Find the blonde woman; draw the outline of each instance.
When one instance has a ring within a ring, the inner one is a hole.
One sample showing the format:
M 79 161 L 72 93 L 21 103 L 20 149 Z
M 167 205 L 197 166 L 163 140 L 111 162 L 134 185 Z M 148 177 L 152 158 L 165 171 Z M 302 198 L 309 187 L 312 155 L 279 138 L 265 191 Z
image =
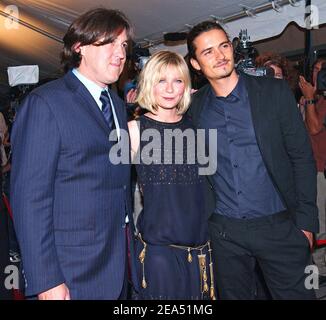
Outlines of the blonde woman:
M 198 175 L 198 164 L 187 159 L 187 153 L 194 155 L 195 151 L 195 133 L 191 121 L 185 114 L 190 102 L 190 80 L 188 68 L 183 58 L 178 54 L 167 51 L 159 51 L 152 56 L 140 74 L 137 101 L 147 112 L 136 120 L 129 122 L 129 128 L 131 141 L 132 157 L 136 166 L 138 181 L 142 193 L 144 206 L 137 221 L 137 228 L 139 232 L 136 243 L 137 273 L 139 284 L 139 299 L 197 299 L 214 298 L 214 286 L 212 276 L 212 264 L 207 233 L 207 219 L 205 215 L 204 186 L 204 178 Z M 184 139 L 177 139 L 182 135 L 188 137 Z

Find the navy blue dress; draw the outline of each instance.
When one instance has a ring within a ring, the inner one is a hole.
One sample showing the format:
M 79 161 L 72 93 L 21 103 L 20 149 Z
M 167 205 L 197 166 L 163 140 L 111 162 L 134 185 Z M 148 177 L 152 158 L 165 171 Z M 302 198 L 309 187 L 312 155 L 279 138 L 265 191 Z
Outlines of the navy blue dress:
M 191 164 L 187 164 L 187 149 L 195 152 L 195 139 L 187 147 L 186 138 L 178 149 L 174 142 L 172 150 L 166 144 L 174 133 L 177 137 L 186 132 L 195 137 L 195 130 L 189 118 L 185 116 L 179 121 L 174 123 L 165 123 L 154 120 L 143 115 L 138 120 L 141 137 L 150 136 L 154 129 L 161 141 L 141 139 L 138 154 L 140 160 L 135 159 L 138 183 L 143 197 L 143 209 L 137 221 L 137 228 L 140 234 L 136 242 L 137 272 L 139 282 L 143 285 L 140 290 L 138 299 L 204 299 L 210 295 L 204 288 L 203 272 L 205 268 L 206 283 L 211 286 L 209 271 L 210 254 L 208 244 L 207 220 L 205 216 L 204 185 L 204 177 L 198 175 L 198 166 L 196 160 Z M 154 162 L 149 164 L 147 156 L 152 157 L 156 156 Z M 200 272 L 198 255 L 201 254 L 202 268 Z M 175 164 L 181 160 L 183 164 Z M 150 144 L 154 147 L 151 151 Z M 165 163 L 170 161 L 170 165 Z

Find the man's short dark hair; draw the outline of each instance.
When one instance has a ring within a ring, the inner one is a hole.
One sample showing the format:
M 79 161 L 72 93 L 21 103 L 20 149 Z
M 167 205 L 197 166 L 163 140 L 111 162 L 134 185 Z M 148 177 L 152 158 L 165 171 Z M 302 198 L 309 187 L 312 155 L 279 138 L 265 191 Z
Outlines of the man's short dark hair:
M 204 21 L 196 25 L 192 28 L 188 34 L 187 39 L 187 43 L 189 58 L 196 58 L 195 53 L 196 49 L 194 44 L 194 40 L 200 35 L 205 32 L 207 32 L 215 29 L 223 31 L 228 39 L 230 38 L 222 26 L 216 22 L 208 20 L 209 21 Z
M 129 40 L 132 36 L 132 27 L 126 16 L 118 10 L 107 9 L 103 8 L 98 8 L 89 11 L 80 16 L 69 26 L 68 30 L 63 39 L 64 43 L 64 47 L 61 56 L 61 62 L 64 68 L 65 72 L 69 71 L 70 69 L 79 67 L 81 60 L 81 54 L 75 51 L 75 47 L 78 42 L 81 46 L 93 44 L 101 40 L 100 46 L 114 41 L 118 37 L 120 33 L 126 30 Z

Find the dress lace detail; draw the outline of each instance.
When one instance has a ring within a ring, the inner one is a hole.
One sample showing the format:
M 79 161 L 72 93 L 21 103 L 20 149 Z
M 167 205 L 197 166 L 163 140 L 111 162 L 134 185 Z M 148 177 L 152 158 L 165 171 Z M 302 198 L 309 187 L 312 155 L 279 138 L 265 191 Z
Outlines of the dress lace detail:
M 190 121 L 187 117 L 183 117 L 180 121 L 173 123 L 168 123 L 160 122 L 142 115 L 139 119 L 140 135 L 146 130 L 155 130 L 159 133 L 160 141 L 160 145 L 154 144 L 152 148 L 145 148 L 154 140 L 144 141 L 141 138 L 138 154 L 139 164 L 136 165 L 140 186 L 155 184 L 176 184 L 187 185 L 201 183 L 202 179 L 198 174 L 198 166 L 196 162 L 196 148 L 195 144 L 196 138 L 196 133 Z M 167 141 L 172 141 L 173 148 L 169 147 L 170 143 Z M 181 140 L 182 135 L 186 137 Z

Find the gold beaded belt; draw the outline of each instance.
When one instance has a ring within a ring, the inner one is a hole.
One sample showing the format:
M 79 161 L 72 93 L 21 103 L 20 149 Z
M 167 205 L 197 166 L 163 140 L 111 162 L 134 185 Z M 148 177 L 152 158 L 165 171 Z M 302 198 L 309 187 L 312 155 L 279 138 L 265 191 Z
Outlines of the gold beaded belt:
M 209 259 L 210 281 L 210 297 L 212 300 L 216 300 L 214 284 L 213 266 L 212 257 L 212 250 L 210 245 L 210 241 L 208 241 L 203 245 L 194 247 L 175 245 L 168 245 L 171 247 L 187 251 L 188 252 L 187 261 L 191 264 L 193 260 L 192 255 L 192 251 L 199 251 L 199 254 L 197 254 L 199 266 L 201 283 L 201 290 L 202 294 L 207 293 L 209 290 L 207 282 L 208 278 L 207 275 L 206 258 L 206 254 L 202 254 L 205 247 L 208 247 Z M 139 232 L 138 237 L 144 246 L 138 257 L 142 266 L 142 271 L 143 275 L 142 282 L 142 286 L 144 289 L 147 288 L 147 284 L 145 276 L 145 269 L 144 271 L 147 244 L 142 238 L 141 234 Z

